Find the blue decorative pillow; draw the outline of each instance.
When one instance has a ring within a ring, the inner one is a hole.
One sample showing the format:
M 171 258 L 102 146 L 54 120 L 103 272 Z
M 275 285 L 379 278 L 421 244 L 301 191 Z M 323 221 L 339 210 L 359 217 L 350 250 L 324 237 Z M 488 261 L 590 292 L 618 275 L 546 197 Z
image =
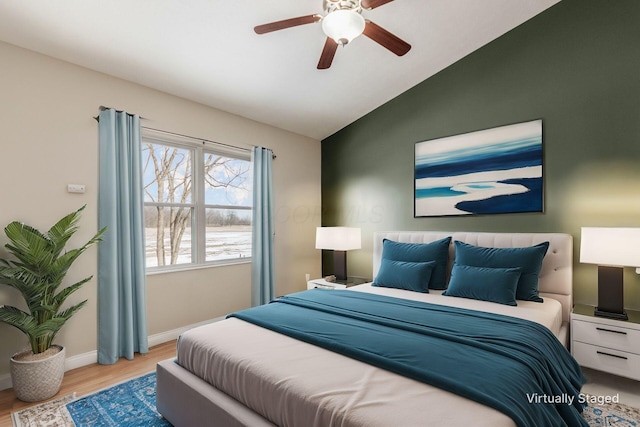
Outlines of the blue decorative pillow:
M 424 244 L 414 243 L 403 243 L 385 239 L 383 241 L 383 246 L 382 259 L 407 262 L 427 262 L 434 261 L 435 264 L 428 287 L 431 289 L 446 289 L 446 276 L 449 247 L 451 240 L 451 236 L 443 239 L 429 243 Z
M 516 297 L 516 290 L 521 273 L 519 268 L 494 268 L 476 267 L 454 264 L 450 281 L 447 289 L 443 295 L 487 301 L 513 306 L 517 306 Z
M 538 283 L 539 275 L 544 257 L 549 247 L 549 242 L 544 242 L 535 246 L 519 248 L 489 248 L 476 246 L 457 241 L 455 241 L 455 263 L 461 265 L 492 268 L 520 268 L 521 273 L 517 288 L 516 299 L 539 302 L 543 302 L 543 300 L 538 294 Z
M 402 289 L 419 292 L 428 293 L 428 285 L 436 262 L 411 262 L 395 261 L 383 258 L 377 275 L 374 281 L 373 286 L 385 287 Z

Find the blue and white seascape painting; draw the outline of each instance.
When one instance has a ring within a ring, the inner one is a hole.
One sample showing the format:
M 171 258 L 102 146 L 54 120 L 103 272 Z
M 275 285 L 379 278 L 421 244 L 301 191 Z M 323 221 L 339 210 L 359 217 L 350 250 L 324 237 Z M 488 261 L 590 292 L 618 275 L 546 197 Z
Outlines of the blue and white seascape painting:
M 415 217 L 530 212 L 543 212 L 543 182 L 542 119 L 416 143 L 415 148 Z

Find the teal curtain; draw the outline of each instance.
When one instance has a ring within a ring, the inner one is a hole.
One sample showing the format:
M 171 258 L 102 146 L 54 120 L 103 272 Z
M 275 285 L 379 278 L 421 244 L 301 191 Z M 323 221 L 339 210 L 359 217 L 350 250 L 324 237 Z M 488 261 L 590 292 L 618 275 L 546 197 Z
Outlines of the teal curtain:
M 254 147 L 253 154 L 253 180 L 252 245 L 252 305 L 256 306 L 269 303 L 274 297 L 274 228 L 272 174 L 273 151 L 260 147 Z
M 106 227 L 107 231 L 98 249 L 98 364 L 114 364 L 120 357 L 133 358 L 135 352 L 148 353 L 146 323 L 145 290 L 146 286 L 141 151 L 141 129 L 139 116 L 103 108 L 99 115 L 99 170 L 98 215 L 99 228 Z

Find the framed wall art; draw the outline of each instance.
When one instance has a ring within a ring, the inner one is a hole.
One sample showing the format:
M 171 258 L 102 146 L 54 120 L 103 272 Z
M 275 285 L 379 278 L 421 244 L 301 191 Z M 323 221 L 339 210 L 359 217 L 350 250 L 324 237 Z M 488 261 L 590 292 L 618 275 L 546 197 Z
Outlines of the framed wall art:
M 414 216 L 418 217 L 535 212 L 543 212 L 543 145 L 542 120 L 525 122 L 415 143 L 414 186 Z

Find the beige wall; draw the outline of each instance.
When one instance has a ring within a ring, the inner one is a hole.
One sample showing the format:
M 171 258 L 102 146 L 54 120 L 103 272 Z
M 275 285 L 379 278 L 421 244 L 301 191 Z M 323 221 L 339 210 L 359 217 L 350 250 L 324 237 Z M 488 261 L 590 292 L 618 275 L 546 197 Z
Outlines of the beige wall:
M 0 42 L 0 227 L 17 219 L 42 229 L 48 228 L 61 216 L 87 204 L 78 234 L 71 243 L 77 245 L 90 238 L 97 228 L 97 124 L 94 119 L 101 104 L 145 116 L 144 126 L 230 144 L 266 146 L 273 149 L 277 156 L 274 165 L 274 182 L 276 213 L 276 295 L 304 289 L 304 273 L 317 277 L 320 273 L 320 253 L 314 249 L 315 227 L 320 224 L 320 141 L 291 133 L 48 57 Z M 250 263 L 148 276 L 147 299 L 148 334 L 154 335 L 218 317 L 250 305 Z M 72 357 L 96 350 L 96 278 L 72 297 L 73 303 L 88 298 L 89 304 L 70 320 L 56 340 L 67 347 L 67 355 Z M 0 386 L 7 375 L 10 355 L 26 346 L 26 341 L 21 333 L 5 324 L 0 324 Z M 96 249 L 92 248 L 80 258 L 69 274 L 69 281 L 96 274 Z M 22 304 L 18 294 L 5 286 L 0 286 L 0 304 Z M 72 194 L 65 192 L 68 183 L 86 184 L 86 194 Z M 6 235 L 0 233 L 0 255 L 5 256 Z

